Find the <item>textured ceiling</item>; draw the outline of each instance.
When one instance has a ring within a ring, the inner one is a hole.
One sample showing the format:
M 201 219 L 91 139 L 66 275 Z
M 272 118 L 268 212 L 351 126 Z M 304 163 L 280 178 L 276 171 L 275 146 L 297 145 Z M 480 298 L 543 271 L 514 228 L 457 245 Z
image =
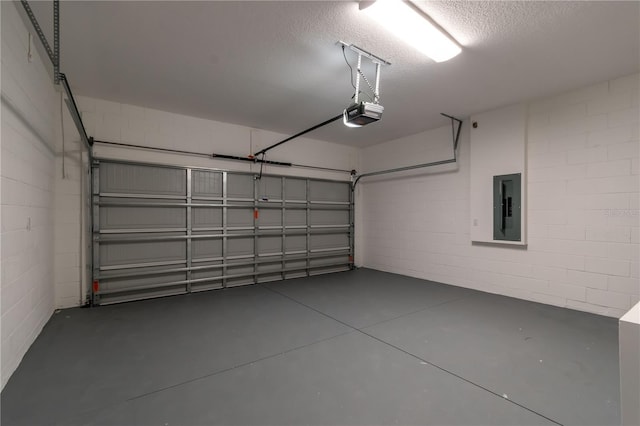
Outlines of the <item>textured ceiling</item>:
M 62 68 L 79 94 L 290 134 L 310 127 L 340 113 L 353 96 L 348 69 L 336 41 L 353 43 L 393 63 L 381 71 L 381 102 L 385 109 L 382 121 L 359 129 L 345 128 L 339 121 L 313 132 L 309 137 L 357 146 L 371 145 L 447 124 L 440 112 L 462 117 L 503 105 L 536 98 L 631 73 L 640 70 L 640 2 L 533 2 L 461 1 L 415 2 L 464 46 L 461 54 L 446 63 L 435 63 L 391 35 L 361 12 L 356 1 L 340 1 L 124 2 L 61 2 Z M 45 30 L 51 33 L 51 1 L 31 4 Z M 356 55 L 348 50 L 347 56 L 353 64 Z

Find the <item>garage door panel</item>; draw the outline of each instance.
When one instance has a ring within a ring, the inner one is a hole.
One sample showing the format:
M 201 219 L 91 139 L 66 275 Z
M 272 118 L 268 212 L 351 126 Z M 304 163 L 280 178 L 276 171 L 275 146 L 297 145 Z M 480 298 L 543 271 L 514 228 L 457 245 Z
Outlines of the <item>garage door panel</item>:
M 110 279 L 104 279 L 100 281 L 100 289 L 103 299 L 103 303 L 111 303 L 171 295 L 184 293 L 185 289 L 187 285 L 186 272 L 178 273 L 169 273 L 165 272 L 146 276 Z
M 295 177 L 263 176 L 258 180 L 254 174 L 247 173 L 126 163 L 109 160 L 96 162 L 93 169 L 94 235 L 94 279 L 100 280 L 99 289 L 91 293 L 94 303 L 108 303 L 291 278 L 348 268 L 351 256 L 350 235 L 350 183 L 326 181 Z
M 171 228 L 186 228 L 186 209 L 183 207 L 132 207 L 114 206 L 112 207 L 102 207 L 100 217 L 100 229 L 104 230 L 119 229 Z
M 310 275 L 313 275 L 325 273 L 345 271 L 349 269 L 349 255 L 346 251 L 344 254 L 328 257 L 315 258 L 310 260 Z
M 227 221 L 227 225 L 230 227 L 252 227 L 254 223 L 254 210 L 252 206 L 247 208 L 237 208 L 229 209 Z
M 217 278 L 223 276 L 223 271 L 222 264 L 220 264 L 220 267 L 215 269 L 210 269 L 193 271 L 191 275 L 191 280 L 201 280 L 211 278 Z
M 250 175 L 229 173 L 227 179 L 228 179 L 227 186 L 227 198 L 253 199 L 254 197 L 254 177 Z
M 183 182 L 186 180 L 186 170 L 182 169 L 154 166 L 144 166 L 132 164 L 105 163 L 100 166 L 100 192 L 105 193 L 119 193 L 153 195 L 161 195 L 186 196 L 186 189 Z
M 281 276 L 280 272 L 282 269 L 282 261 L 280 260 L 275 260 L 273 261 L 264 263 L 260 263 L 257 268 L 257 271 L 264 275 L 270 275 L 267 273 L 274 272 L 278 272 Z
M 251 284 L 255 283 L 254 272 L 254 267 L 242 265 L 243 266 L 228 266 L 226 275 L 229 277 L 226 281 L 228 287 Z
M 282 226 L 282 211 L 279 209 L 273 209 L 260 209 L 259 219 L 258 222 L 258 226 Z
M 279 234 L 274 236 L 263 236 L 259 237 L 257 241 L 258 247 L 258 255 L 273 254 L 282 254 L 282 238 Z
M 306 210 L 294 209 L 290 210 L 288 208 L 285 212 L 285 226 L 307 226 L 307 214 Z
M 349 185 L 341 182 L 317 181 L 310 180 L 310 189 L 309 200 L 313 202 L 341 202 L 348 203 L 350 199 L 350 190 Z
M 149 241 L 127 242 L 105 242 L 100 245 L 100 267 L 118 265 L 123 265 L 143 263 L 149 263 L 168 262 L 180 260 L 186 260 L 186 241 Z
M 306 258 L 305 260 L 297 260 L 289 261 L 285 262 L 285 279 L 298 278 L 307 276 L 307 267 L 308 267 Z
M 257 196 L 258 200 L 282 200 L 282 178 L 278 177 L 263 176 L 257 183 Z
M 191 283 L 191 291 L 194 292 L 206 291 L 224 288 L 223 282 L 220 278 L 216 280 L 197 282 Z
M 332 225 L 348 225 L 350 219 L 349 210 L 315 210 L 310 212 L 310 225 L 321 225 L 325 226 Z
M 227 256 L 249 256 L 254 254 L 254 237 L 236 237 L 234 238 L 229 238 L 227 243 L 228 247 L 228 251 Z
M 115 293 L 111 293 L 105 296 L 102 300 L 102 304 L 109 304 L 154 298 L 178 295 L 185 293 L 185 284 L 169 285 L 166 284 L 160 287 L 156 286 L 144 288 L 132 287 Z
M 201 197 L 223 197 L 223 172 L 195 170 L 192 173 L 192 195 L 194 198 Z
M 223 226 L 223 209 L 220 207 L 211 206 L 213 207 L 192 207 L 192 225 L 194 229 L 199 228 L 219 228 Z
M 143 276 L 134 277 L 112 278 L 103 278 L 100 282 L 101 290 L 110 292 L 115 291 L 121 291 L 129 289 L 145 287 L 149 285 L 160 284 L 158 285 L 180 282 L 183 287 L 186 285 L 186 272 L 159 272 Z
M 285 249 L 287 253 L 294 252 L 306 251 L 307 239 L 306 235 L 287 235 L 285 238 Z
M 329 265 L 325 267 L 319 268 L 311 268 L 310 271 L 309 275 L 311 276 L 331 273 L 348 271 L 350 269 L 346 263 L 345 264 L 344 266 L 337 265 L 331 266 Z
M 218 258 L 223 256 L 223 242 L 222 238 L 210 238 L 206 239 L 197 239 L 192 241 L 192 255 L 194 259 L 199 259 Z
M 347 234 L 335 233 L 337 234 L 326 234 L 312 235 L 310 241 L 310 248 L 313 252 L 313 250 L 325 250 L 339 248 L 349 247 L 349 238 Z
M 287 178 L 285 180 L 285 200 L 303 201 L 307 201 L 307 181 L 303 179 Z

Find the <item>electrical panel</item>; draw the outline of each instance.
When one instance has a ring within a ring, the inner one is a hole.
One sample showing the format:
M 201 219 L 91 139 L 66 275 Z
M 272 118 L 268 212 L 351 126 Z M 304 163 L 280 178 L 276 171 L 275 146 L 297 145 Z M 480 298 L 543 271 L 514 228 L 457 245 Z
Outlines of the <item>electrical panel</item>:
M 521 203 L 521 174 L 514 174 L 495 176 L 493 178 L 493 215 L 494 219 L 493 228 L 493 236 L 494 240 L 516 241 L 521 241 L 521 212 L 522 208 Z

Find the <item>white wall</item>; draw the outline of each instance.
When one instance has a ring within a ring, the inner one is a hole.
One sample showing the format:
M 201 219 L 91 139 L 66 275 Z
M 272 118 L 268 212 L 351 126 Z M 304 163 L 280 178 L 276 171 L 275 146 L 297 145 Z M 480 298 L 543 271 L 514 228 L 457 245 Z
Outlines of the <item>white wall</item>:
M 28 60 L 29 37 L 28 31 L 13 2 L 1 2 L 1 90 L 2 94 L 1 121 L 1 234 L 1 307 L 1 382 L 3 387 L 53 312 L 54 306 L 53 286 L 51 280 L 53 273 L 53 202 L 54 148 L 58 127 L 59 95 L 54 88 L 50 75 L 34 47 L 32 61 Z
M 471 244 L 469 232 L 469 121 L 465 122 L 461 139 L 458 168 L 444 172 L 434 169 L 381 181 L 363 180 L 358 190 L 362 203 L 358 234 L 362 236 L 356 249 L 363 257 L 364 266 L 544 303 L 618 317 L 639 300 L 639 244 L 638 165 L 639 137 L 638 110 L 639 78 L 636 74 L 529 103 L 528 120 L 528 245 L 526 249 Z M 397 158 L 407 146 L 415 146 L 420 140 L 424 147 L 439 146 L 451 141 L 442 128 L 363 150 L 362 161 L 370 170 L 385 168 L 384 152 L 395 152 L 395 157 L 388 164 L 393 167 L 440 159 L 438 154 L 420 156 L 412 152 L 403 159 Z
M 472 127 L 474 122 L 478 126 L 470 129 L 470 237 L 472 241 L 483 242 L 497 242 L 494 238 L 494 176 L 516 174 L 521 174 L 520 190 L 521 194 L 520 205 L 514 207 L 516 216 L 519 208 L 521 217 L 520 230 L 520 239 L 516 241 L 498 241 L 502 244 L 526 245 L 527 238 L 526 231 L 526 211 L 527 200 L 526 193 L 527 181 L 526 158 L 526 104 L 516 104 L 472 116 L 469 121 Z
M 55 194 L 54 201 L 55 205 L 54 212 L 54 275 L 53 280 L 55 291 L 55 308 L 64 308 L 78 306 L 85 303 L 85 299 L 83 287 L 89 279 L 87 268 L 80 265 L 86 265 L 87 259 L 82 248 L 90 243 L 90 235 L 81 231 L 85 225 L 83 212 L 89 211 L 89 192 L 88 188 L 89 170 L 86 150 L 80 140 L 79 136 L 66 105 L 63 108 L 64 136 L 64 144 L 62 136 L 57 139 L 54 188 Z
M 99 140 L 197 152 L 247 156 L 288 136 L 267 131 L 118 103 L 78 96 L 77 100 L 88 134 Z M 66 134 L 73 134 L 74 141 L 67 140 L 66 160 L 67 178 L 56 180 L 56 273 L 55 286 L 57 307 L 77 306 L 82 303 L 89 280 L 82 275 L 82 267 L 85 263 L 80 243 L 82 218 L 81 203 L 81 178 L 84 172 L 80 164 L 78 135 L 73 130 L 71 119 L 65 116 Z M 269 152 L 266 159 L 270 160 L 349 170 L 358 168 L 358 149 L 306 138 L 299 138 Z M 252 163 L 218 160 L 194 156 L 160 153 L 142 149 L 123 148 L 97 144 L 93 152 L 96 157 L 133 161 L 206 167 L 240 171 L 259 171 L 260 166 Z M 266 165 L 262 171 L 268 174 L 293 175 L 340 180 L 350 180 L 350 174 L 294 167 L 281 167 Z M 59 160 L 57 167 L 62 167 Z

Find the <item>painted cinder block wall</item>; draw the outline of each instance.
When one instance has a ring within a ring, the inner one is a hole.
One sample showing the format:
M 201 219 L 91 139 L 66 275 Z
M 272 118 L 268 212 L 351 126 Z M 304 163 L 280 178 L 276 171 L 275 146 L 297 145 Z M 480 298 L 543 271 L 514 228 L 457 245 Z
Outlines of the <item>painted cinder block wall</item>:
M 34 39 L 29 60 L 29 32 L 14 3 L 5 1 L 0 3 L 1 25 L 1 90 L 2 94 L 1 117 L 1 165 L 0 169 L 1 261 L 0 309 L 1 333 L 1 383 L 3 387 L 54 311 L 54 291 L 52 279 L 54 269 L 53 232 L 55 146 L 59 127 L 59 94 L 54 87 L 51 75 L 35 47 Z
M 457 166 L 446 166 L 382 181 L 364 180 L 357 192 L 362 200 L 359 247 L 363 260 L 362 264 L 367 267 L 608 316 L 619 317 L 639 300 L 639 178 L 638 174 L 639 130 L 639 74 L 633 74 L 528 103 L 527 147 L 528 189 L 528 248 L 524 249 L 471 244 L 469 232 L 469 162 L 470 142 L 469 121 L 465 122 Z M 362 162 L 369 171 L 443 158 L 450 154 L 450 129 L 446 127 L 363 150 Z M 418 145 L 426 153 L 420 156 Z M 392 151 L 391 159 L 384 157 Z

